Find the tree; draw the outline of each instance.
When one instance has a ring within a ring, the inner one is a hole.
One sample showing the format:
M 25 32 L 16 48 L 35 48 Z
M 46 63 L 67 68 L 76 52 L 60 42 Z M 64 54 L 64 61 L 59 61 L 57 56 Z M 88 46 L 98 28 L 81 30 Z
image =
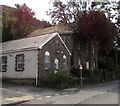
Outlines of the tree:
M 14 8 L 7 6 L 2 5 L 3 11 L 2 9 L 2 14 L 0 14 L 0 17 L 2 21 L 0 24 L 0 25 L 2 28 L 2 35 L 1 35 L 3 39 L 0 41 L 6 41 L 22 38 L 29 34 L 31 32 L 37 29 L 43 28 L 51 26 L 51 24 L 50 24 L 44 20 L 41 21 L 37 19 L 34 17 L 35 13 L 36 12 L 31 11 L 33 10 L 29 8 L 29 7 L 24 4 L 22 5 L 16 4 L 16 8 Z
M 67 10 L 68 10 L 67 6 L 60 1 L 61 2 L 54 2 L 53 5 L 54 9 L 53 10 L 49 10 L 49 12 L 47 12 L 48 16 L 49 14 L 52 20 L 52 23 L 55 24 L 65 23 L 69 23 L 69 18 L 67 14 Z
M 16 36 L 17 31 L 16 30 L 14 26 L 16 23 L 17 20 L 14 16 L 14 18 L 9 16 L 9 13 L 8 12 L 4 10 L 2 16 L 2 37 L 1 37 L 3 42 L 6 41 L 14 39 Z
M 2 17 L 1 15 L 2 19 L 2 42 L 11 40 L 21 38 L 25 36 L 31 32 L 34 28 L 33 22 L 34 24 L 35 20 L 33 16 L 34 16 L 34 12 L 32 12 L 32 10 L 28 8 L 25 4 L 21 5 L 16 5 L 17 8 L 14 8 L 8 7 L 8 9 L 6 5 L 6 10 L 5 8 L 2 12 Z
M 17 10 L 16 8 L 15 10 L 11 15 L 11 17 L 15 18 L 13 17 L 17 18 L 17 21 L 15 27 L 14 25 L 15 29 L 16 27 L 17 33 L 19 36 L 19 37 L 23 37 L 30 33 L 32 30 L 33 32 L 34 26 L 33 27 L 34 22 L 34 18 L 35 12 L 31 11 L 33 10 L 29 8 L 26 4 L 21 5 L 17 5 L 16 3 Z
M 77 37 L 80 41 L 81 43 L 81 39 L 84 40 L 84 44 L 86 43 L 88 47 L 89 57 L 90 64 L 91 63 L 93 63 L 93 58 L 94 60 L 93 54 L 93 50 L 95 47 L 96 52 L 100 53 L 101 50 L 105 50 L 105 54 L 108 55 L 113 48 L 114 46 L 114 40 L 117 33 L 117 31 L 115 26 L 116 25 L 111 22 L 111 21 L 107 19 L 104 13 L 100 11 L 91 11 L 89 12 L 80 14 L 80 15 L 77 20 L 74 27 L 75 29 L 76 27 L 75 32 L 76 34 L 77 32 Z
M 103 48 L 107 50 L 107 54 L 109 52 L 108 47 L 109 49 L 114 47 L 113 46 L 113 45 L 116 33 L 116 29 L 115 25 L 108 20 L 103 12 L 97 11 L 90 11 L 89 13 L 83 16 L 82 22 L 78 23 L 78 27 L 79 25 L 81 29 L 81 32 L 86 39 L 87 41 L 88 42 L 93 45 L 98 45 L 98 47 L 103 49 Z
M 89 0 L 86 2 L 81 1 L 83 0 L 75 0 L 73 1 L 69 0 L 69 1 L 65 3 L 64 1 L 64 3 L 61 1 L 60 0 L 56 2 L 56 0 L 53 0 L 53 9 L 49 9 L 49 11 L 47 11 L 47 16 L 48 14 L 51 18 L 52 22 L 52 24 L 56 25 L 57 24 L 64 24 L 71 23 L 75 21 L 77 16 L 79 12 L 84 11 L 88 11 L 89 9 L 89 5 L 88 7 L 89 3 Z
M 119 35 L 120 31 L 120 20 L 119 22 L 120 18 L 120 1 L 118 1 L 118 2 L 114 0 L 113 1 L 109 1 L 109 0 L 105 2 L 92 2 L 92 9 L 95 10 L 102 10 L 106 15 L 108 19 L 114 23 L 115 23 L 116 28 L 117 26 L 118 32 L 119 33 L 115 36 L 115 40 L 114 44 L 115 42 L 115 47 L 118 47 L 116 48 L 120 47 L 120 42 L 119 44 L 120 39 L 119 41 L 120 37 L 120 33 Z
M 118 30 L 118 37 L 117 35 L 116 40 L 117 48 L 120 48 L 120 2 L 119 0 L 117 8 L 118 12 L 117 24 Z

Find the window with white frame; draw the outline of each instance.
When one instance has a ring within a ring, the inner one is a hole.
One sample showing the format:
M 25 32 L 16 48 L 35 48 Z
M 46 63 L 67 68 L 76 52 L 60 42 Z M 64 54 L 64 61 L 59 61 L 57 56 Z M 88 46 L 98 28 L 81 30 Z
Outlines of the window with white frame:
M 66 71 L 67 69 L 67 58 L 64 54 L 63 56 L 63 70 Z
M 16 71 L 23 71 L 24 69 L 24 54 L 20 54 L 16 55 Z
M 89 69 L 89 62 L 86 61 L 86 69 Z
M 47 50 L 45 53 L 45 70 L 49 70 L 50 68 L 50 54 Z
M 6 72 L 7 70 L 7 56 L 2 56 L 0 59 L 0 71 L 2 72 Z
M 54 60 L 55 70 L 55 74 L 58 70 L 59 66 L 59 60 L 57 59 Z

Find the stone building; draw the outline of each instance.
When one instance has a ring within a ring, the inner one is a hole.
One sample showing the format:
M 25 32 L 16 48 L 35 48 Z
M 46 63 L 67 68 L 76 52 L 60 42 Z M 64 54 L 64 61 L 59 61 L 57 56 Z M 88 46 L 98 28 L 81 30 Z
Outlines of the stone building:
M 80 64 L 81 64 L 83 68 L 91 69 L 99 67 L 97 65 L 98 56 L 97 58 L 97 46 L 92 44 L 93 45 L 89 45 L 82 37 L 78 38 L 74 33 L 72 29 L 69 25 L 56 25 L 58 26 L 54 26 L 37 30 L 26 36 L 26 38 L 2 43 L 2 54 L 0 54 L 1 60 L 3 61 L 0 61 L 1 66 L 0 68 L 2 72 L 3 78 L 18 79 L 23 80 L 23 82 L 27 81 L 29 79 L 31 83 L 38 84 L 38 80 L 42 78 L 43 78 L 51 73 L 56 73 L 58 69 L 59 70 L 62 70 L 69 73 L 69 72 L 73 67 L 75 68 L 79 68 Z M 80 36 L 82 36 L 83 35 L 78 35 Z
M 58 33 L 53 33 L 49 34 L 45 34 L 40 36 L 37 36 L 16 40 L 5 42 L 0 44 L 1 47 L 2 45 L 2 54 L 0 54 L 0 70 L 2 73 L 2 78 L 5 79 L 10 80 L 8 79 L 15 81 L 15 80 L 20 82 L 20 81 L 34 84 L 38 85 L 38 80 L 50 74 L 50 73 L 54 73 L 58 71 L 60 69 L 64 71 L 69 73 L 70 67 L 70 57 L 71 53 L 70 51 Z
M 81 36 L 81 39 L 78 40 L 78 39 L 72 28 L 73 27 L 71 27 L 67 24 L 65 25 L 59 25 L 46 28 L 37 30 L 28 35 L 27 37 L 35 36 L 39 36 L 43 34 L 47 34 L 56 32 L 59 33 L 59 34 L 69 49 L 71 53 L 71 60 L 70 65 L 71 69 L 73 67 L 78 68 L 81 63 L 83 67 L 89 69 L 97 68 L 98 66 L 98 61 L 97 63 L 98 58 L 97 53 L 97 46 L 95 44 L 89 45 L 88 42 L 84 41 L 86 40 L 82 38 L 82 35 L 78 35 Z

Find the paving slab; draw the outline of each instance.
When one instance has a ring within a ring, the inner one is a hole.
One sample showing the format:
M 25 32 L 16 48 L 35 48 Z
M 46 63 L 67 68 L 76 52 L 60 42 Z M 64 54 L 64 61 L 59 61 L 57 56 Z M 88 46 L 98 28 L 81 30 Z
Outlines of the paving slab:
M 21 92 L 18 92 L 16 91 L 3 88 L 2 89 L 2 103 L 3 105 L 10 104 L 16 104 L 21 103 L 27 101 L 35 99 L 34 98 L 34 97 Z

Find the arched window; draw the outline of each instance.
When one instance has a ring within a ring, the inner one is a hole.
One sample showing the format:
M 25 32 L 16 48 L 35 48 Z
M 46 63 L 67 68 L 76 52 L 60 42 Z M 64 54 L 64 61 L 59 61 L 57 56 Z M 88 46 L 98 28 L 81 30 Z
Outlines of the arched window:
M 93 68 L 96 68 L 96 59 L 94 58 Z
M 81 59 L 79 57 L 78 59 L 78 65 L 82 64 L 81 63 Z
M 49 70 L 50 68 L 50 54 L 47 50 L 45 53 L 45 70 Z
M 59 60 L 57 59 L 54 60 L 55 70 L 55 74 L 58 70 L 59 66 Z
M 89 69 L 89 59 L 86 59 L 86 69 Z
M 63 70 L 66 71 L 67 69 L 67 58 L 64 54 L 63 56 Z

